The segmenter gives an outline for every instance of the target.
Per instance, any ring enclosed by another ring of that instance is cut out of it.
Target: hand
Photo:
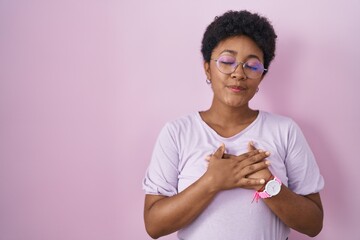
[[[217,191],[236,188],[239,187],[249,189],[254,189],[264,184],[266,179],[261,177],[260,178],[254,177],[247,177],[263,169],[267,169],[268,165],[268,161],[263,161],[270,153],[259,150],[252,150],[246,153],[236,156],[228,154],[224,154],[225,150],[225,146],[221,145],[214,154],[206,158],[209,162],[208,169],[204,175],[210,182],[213,191]]]
[[[247,176],[247,178],[256,178],[254,179],[261,178],[267,180],[272,176],[272,174],[268,168],[264,168]],[[257,150],[254,145],[253,142],[250,142],[248,145],[248,151],[253,151]],[[263,184],[262,185],[256,186],[255,190],[260,190],[262,188]]]

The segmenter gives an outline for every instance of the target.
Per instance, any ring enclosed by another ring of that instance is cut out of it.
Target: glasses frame
[[[251,78],[246,75],[245,70],[245,64],[249,62],[248,61],[244,62],[234,62],[233,64],[237,63],[236,64],[236,65],[233,71],[229,73],[225,73],[220,70],[219,63],[219,58],[217,59],[209,59],[215,61],[216,63],[217,68],[221,73],[229,75],[235,72],[239,65],[243,66],[242,67],[242,69],[246,77],[246,78],[253,79],[257,79],[255,78]],[[260,76],[259,77],[260,79],[263,75],[265,71],[266,73],[268,70],[269,69],[265,69],[264,66],[262,67],[264,68]],[[262,65],[263,65],[261,62],[259,61]]]

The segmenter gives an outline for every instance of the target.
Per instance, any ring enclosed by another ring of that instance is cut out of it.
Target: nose
[[[234,72],[231,74],[231,78],[239,80],[243,80],[247,79],[247,75],[246,77],[243,67],[243,63],[239,63],[236,67]]]

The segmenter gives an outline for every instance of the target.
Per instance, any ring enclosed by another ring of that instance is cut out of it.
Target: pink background
[[[144,229],[142,215],[144,195],[141,184],[158,132],[165,122],[194,111],[208,109],[212,94],[205,82],[200,51],[201,38],[206,26],[218,15],[229,9],[247,9],[259,12],[271,19],[279,37],[276,57],[252,104],[253,107],[293,117],[302,128],[317,157],[319,166],[326,180],[326,187],[321,194],[325,211],[324,229],[316,240],[356,239],[359,234],[357,218],[360,214],[359,167],[360,158],[357,153],[360,116],[359,98],[360,76],[360,24],[360,1],[312,1],[306,4],[301,1],[229,1],[132,1],[80,0],[76,1],[0,0],[0,240],[79,239],[95,240],[136,239],[149,239]],[[291,239],[308,239],[293,232]],[[174,234],[162,239],[176,239]]]

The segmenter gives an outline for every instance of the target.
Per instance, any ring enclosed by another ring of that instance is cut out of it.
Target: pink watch
[[[260,191],[256,191],[254,196],[254,200],[258,201],[258,199],[263,198],[268,198],[272,197],[276,195],[280,192],[282,183],[281,184],[281,180],[275,176],[274,177],[274,178],[266,183],[266,184],[263,191],[259,192]]]

